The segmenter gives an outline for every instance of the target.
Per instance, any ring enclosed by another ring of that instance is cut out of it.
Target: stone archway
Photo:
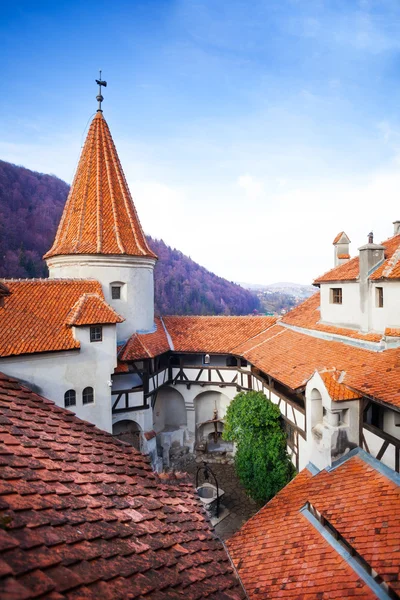
[[[113,435],[120,440],[130,444],[138,450],[141,451],[142,449],[142,432],[140,427],[136,421],[128,420],[121,420],[113,425]]]
[[[164,430],[170,431],[179,429],[187,425],[187,415],[184,398],[178,390],[170,387],[164,387],[159,389],[156,400],[153,413],[153,428],[157,433]]]
[[[204,391],[197,395],[194,400],[196,425],[196,444],[198,448],[209,450],[214,446],[216,451],[218,446],[223,446],[226,450],[230,449],[231,444],[223,443],[221,436],[223,428],[223,421],[228,407],[231,401],[226,395],[221,392],[211,391]],[[219,419],[217,423],[207,422],[213,420],[216,410]],[[215,435],[217,431],[218,443],[215,443]]]

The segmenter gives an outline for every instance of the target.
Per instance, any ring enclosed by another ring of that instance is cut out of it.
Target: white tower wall
[[[125,322],[117,324],[117,336],[118,342],[126,341],[135,331],[150,331],[154,329],[154,273],[155,259],[147,257],[137,257],[122,255],[60,255],[47,259],[50,278],[63,278],[95,279],[101,283],[106,302],[110,304],[118,313],[125,318]],[[111,288],[113,285],[121,287],[121,299],[112,299]]]

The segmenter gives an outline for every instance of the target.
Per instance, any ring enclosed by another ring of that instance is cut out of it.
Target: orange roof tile
[[[131,337],[121,349],[118,356],[120,361],[131,361],[154,357],[170,350],[170,346],[163,326],[160,318],[155,318],[156,331],[144,334],[136,333],[131,336]]]
[[[342,401],[356,399],[360,398],[362,394],[353,391],[343,384],[338,381],[338,377],[340,376],[340,373],[336,371],[332,371],[328,372],[319,373],[329,394],[333,401]]]
[[[237,316],[168,316],[163,319],[176,351],[189,352],[228,353],[237,346],[272,326],[276,321],[276,317],[247,316],[243,317]]]
[[[370,280],[385,279],[396,279],[400,278],[400,234],[381,243],[385,247],[385,260],[382,265],[375,270],[369,277]],[[315,280],[315,284],[334,281],[348,281],[357,280],[359,276],[359,258],[358,256],[351,259],[347,262],[332,269]]]
[[[377,352],[359,348],[338,342],[321,339],[288,329],[278,324],[272,327],[269,333],[269,339],[242,352],[243,357],[256,367],[294,390],[303,387],[316,370],[321,371],[334,369],[344,372],[343,383],[352,389],[393,406],[400,408],[400,348]]]
[[[147,458],[128,445],[23,387],[13,380],[0,374],[1,459],[0,482],[0,595],[2,599],[26,600],[33,598],[95,600],[120,600],[145,598],[149,600],[178,599],[242,600],[245,595],[223,545],[212,531],[192,484],[183,475],[157,474],[153,472]]]
[[[61,219],[53,246],[44,257],[49,258],[56,255],[81,254],[131,255],[156,258],[146,241],[108,126],[101,112],[97,112],[91,124],[82,152],[75,177]]]
[[[123,322],[124,318],[117,314],[111,306],[106,303],[104,299],[97,294],[91,293],[93,294],[84,293],[72,308],[66,319],[66,324],[73,326],[78,326],[100,324],[113,324]]]
[[[342,260],[346,259],[350,259],[350,255],[348,254],[340,254],[336,257],[339,259],[343,259]]]
[[[377,597],[350,565],[346,556],[341,553],[330,543],[322,536],[321,529],[311,522],[301,510],[308,503],[315,508],[361,557],[375,570],[392,592],[400,594],[400,563],[399,546],[400,524],[400,488],[387,474],[391,470],[386,470],[362,451],[353,451],[343,463],[330,470],[324,470],[313,476],[306,468],[226,542],[228,549],[250,600],[257,600],[261,598],[304,599],[373,599]]]
[[[396,328],[386,328],[385,331],[385,336],[392,337],[400,337],[400,329]]]
[[[363,333],[359,331],[347,328],[341,328],[325,324],[319,323],[320,317],[320,293],[317,292],[289,312],[282,318],[282,322],[290,325],[307,329],[319,331],[336,335],[373,342],[378,342],[382,339],[382,335],[377,333]]]
[[[0,307],[0,357],[41,352],[77,349],[81,345],[74,337],[71,328],[67,326],[67,320],[71,310],[84,294],[95,294],[103,298],[102,288],[99,282],[92,280],[47,279],[37,280],[8,280],[4,282],[13,294],[5,298],[4,307]],[[104,315],[104,306],[107,306],[103,299],[101,309],[100,322]]]
[[[326,273],[319,277],[314,281],[314,284],[333,281],[350,281],[357,280],[359,273],[359,257],[357,256],[347,262],[340,265],[330,270]]]

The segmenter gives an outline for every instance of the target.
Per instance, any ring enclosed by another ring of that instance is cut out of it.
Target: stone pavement
[[[234,533],[253,515],[260,509],[256,502],[249,497],[240,483],[235,473],[234,466],[230,464],[215,463],[208,460],[208,464],[214,472],[217,478],[219,486],[223,489],[225,493],[221,501],[224,506],[230,511],[230,514],[223,520],[214,527],[217,534],[221,539],[226,540]],[[195,478],[197,469],[202,463],[192,455],[188,454],[179,461],[175,462],[173,469],[186,472]],[[200,474],[199,482],[203,482],[203,475]],[[212,478],[209,482],[213,483]]]

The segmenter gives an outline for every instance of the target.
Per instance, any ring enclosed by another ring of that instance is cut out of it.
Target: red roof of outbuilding
[[[329,600],[338,599],[372,599],[377,597],[351,566],[348,557],[323,537],[322,531],[329,533],[329,529],[321,524],[320,529],[300,511],[308,503],[318,511],[322,516],[370,566],[393,592],[400,594],[400,489],[395,474],[362,451],[357,449],[342,464],[331,470],[324,470],[313,476],[306,468],[238,531],[227,543],[228,549],[250,599],[272,598],[313,600],[317,598]]]
[[[246,316],[167,316],[163,318],[167,330],[172,340],[173,346],[176,351],[185,352],[230,353],[235,347],[271,327],[276,321],[276,317]]]
[[[100,324],[111,324],[120,323],[125,320],[109,305],[105,301],[99,294],[91,294],[85,293],[78,300],[71,310],[66,320],[66,324],[77,326]]]
[[[381,243],[385,248],[385,259],[382,265],[377,268],[369,277],[370,280],[389,279],[400,279],[400,234],[399,234]],[[339,281],[350,281],[357,280],[359,276],[359,257],[357,256],[347,262],[332,269],[315,280],[314,284]]]
[[[192,484],[178,477],[162,477],[152,472],[148,459],[133,448],[32,392],[6,376],[0,374],[0,434],[1,448],[0,495],[0,595],[3,600],[26,600],[38,597],[55,600],[107,600],[147,599],[152,600],[193,600],[207,597],[211,600],[239,600],[245,597],[222,543],[212,533]]]
[[[97,112],[91,124],[82,152],[75,176],[63,213],[52,248],[46,254],[45,259],[57,255],[86,254],[127,255],[157,258],[148,245],[135,208],[109,128],[101,112]]]
[[[4,307],[0,306],[0,357],[24,354],[75,349],[80,347],[79,341],[74,338],[70,325],[97,323],[119,323],[122,319],[104,300],[101,284],[97,281],[91,280],[56,279],[34,279],[30,280],[6,280],[5,283],[12,294],[4,299]],[[77,315],[78,307],[82,311]]]
[[[156,331],[144,334],[142,333],[134,333],[131,337],[121,349],[118,354],[119,361],[130,361],[139,360],[147,358],[151,358],[164,353],[171,349],[162,322],[161,318],[155,318]]]

